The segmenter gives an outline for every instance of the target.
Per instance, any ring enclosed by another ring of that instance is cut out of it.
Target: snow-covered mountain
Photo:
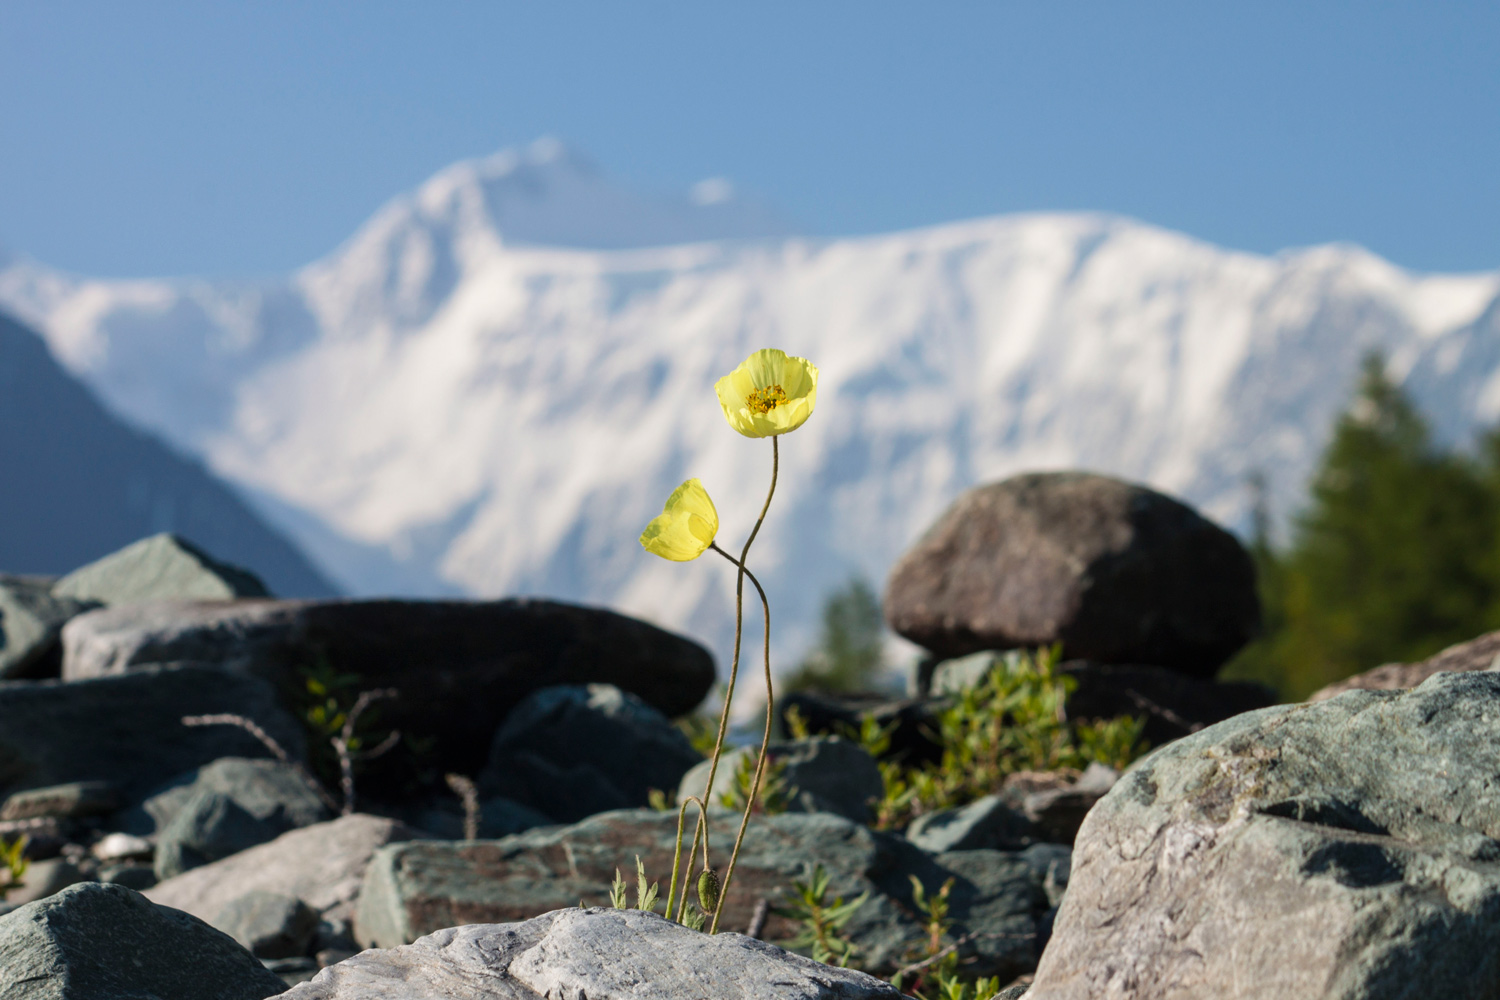
[[[668,564],[642,553],[635,538],[677,482],[698,475],[716,499],[728,538],[743,537],[765,493],[771,446],[733,434],[719,414],[712,383],[755,348],[776,345],[821,367],[818,412],[784,442],[777,498],[752,560],[770,590],[784,657],[808,640],[822,595],[859,572],[878,584],[899,552],[965,487],[1027,469],[1081,467],[1124,475],[1184,497],[1233,528],[1245,525],[1253,472],[1267,476],[1277,511],[1293,508],[1367,350],[1381,348],[1444,434],[1455,439],[1500,418],[1500,275],[1414,276],[1354,246],[1325,246],[1268,257],[1226,250],[1124,218],[1077,214],[1005,216],[851,240],[780,236],[769,213],[738,204],[719,183],[678,201],[629,196],[556,144],[455,165],[386,207],[336,252],[281,282],[105,281],[64,275],[23,259],[0,265],[0,304],[42,328],[56,356],[126,419],[170,439],[235,484],[352,593],[535,593],[609,604],[725,646],[731,577],[726,563]]]

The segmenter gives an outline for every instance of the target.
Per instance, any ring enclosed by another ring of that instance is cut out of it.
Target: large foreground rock
[[[549,687],[527,697],[506,718],[492,743],[487,764],[478,781],[488,796],[503,796],[562,822],[573,822],[600,812],[648,805],[651,789],[670,792],[701,757],[684,734],[661,713],[637,697],[608,684]]]
[[[1327,686],[1311,695],[1309,701],[1322,701],[1350,690],[1397,690],[1414,688],[1436,673],[1480,671],[1500,668],[1500,631],[1495,631],[1445,649],[1426,660],[1415,663],[1395,663],[1385,664]]]
[[[57,675],[60,669],[60,635],[63,625],[74,616],[97,605],[92,602],[52,595],[52,579],[0,574],[0,679],[33,678]]]
[[[127,801],[136,800],[181,774],[223,757],[263,757],[269,754],[255,738],[234,726],[186,727],[180,721],[185,714],[236,713],[252,718],[297,758],[305,751],[302,729],[278,704],[269,684],[260,679],[203,666],[155,667],[127,675],[70,683],[54,681],[14,682],[0,685],[0,796],[17,790],[99,779],[113,783]]]
[[[833,876],[828,899],[871,894],[844,928],[860,949],[858,963],[867,969],[894,969],[924,935],[913,916],[911,875],[934,893],[949,876],[956,879],[951,901],[956,935],[972,931],[981,936],[966,952],[976,971],[1014,977],[1034,967],[1039,937],[1052,904],[1046,885],[1066,883],[1067,849],[1046,845],[1023,852],[965,851],[931,856],[900,839],[827,814],[784,814],[752,821],[729,892],[720,929],[745,930],[760,899],[778,904],[795,879],[805,880],[818,863]],[[418,841],[384,847],[371,862],[358,905],[355,933],[361,944],[388,947],[407,943],[443,927],[525,919],[577,903],[606,903],[616,869],[631,873],[638,854],[665,898],[672,866],[676,814],[634,810],[602,814],[574,826],[532,831],[498,840],[467,843]],[[720,868],[727,860],[738,818],[725,810],[714,813],[711,859]],[[790,939],[798,927],[774,911],[762,935],[769,940]]]
[[[967,491],[898,562],[888,581],[885,615],[893,630],[941,656],[957,656],[978,650],[1062,644],[1065,657],[1112,663],[1148,663],[1206,678],[1257,633],[1260,619],[1253,564],[1238,540],[1181,503],[1147,488],[1098,475],[1072,472],[1024,475]]]
[[[491,602],[373,600],[363,601],[283,601],[185,602],[103,608],[75,618],[63,629],[65,679],[121,674],[152,663],[174,660],[209,662],[266,679],[281,688],[301,689],[299,672],[323,659],[340,672],[358,674],[365,688],[396,687],[402,697],[381,704],[382,719],[406,733],[436,740],[436,767],[472,774],[480,767],[501,719],[527,695],[550,685],[609,683],[632,693],[671,717],[689,711],[700,702],[715,679],[713,660],[702,645],[614,612],[542,600],[515,599]]]
[[[356,814],[289,832],[272,841],[163,881],[145,892],[153,901],[182,910],[210,922],[218,921],[231,905],[252,892],[272,893],[300,899],[330,925],[330,934],[346,933],[370,859],[380,847],[419,835],[394,819]]]
[[[153,903],[123,886],[91,882],[69,887],[49,898],[25,905],[0,917],[0,996],[7,1000],[236,1000],[260,1000],[283,992],[285,984],[231,938],[187,914]]]
[[[1429,997],[1475,1000],[1500,996],[1500,747],[1500,673],[1442,673],[1409,693],[1354,691],[1322,703],[1265,709],[1227,721],[1161,749],[1137,764],[1089,814],[1081,830],[1071,882],[1028,1000],[1322,998],[1370,1000]]]
[[[900,1000],[902,994],[887,983],[859,972],[829,967],[738,934],[705,935],[646,912],[567,908],[519,923],[473,925],[440,931],[404,947],[364,953],[322,971],[315,979],[288,992],[285,1000],[427,1000],[434,997],[463,997],[475,1000],[605,1000],[628,997],[639,1000]]]
[[[267,597],[270,592],[255,575],[247,570],[221,562],[177,535],[163,533],[143,539],[68,574],[54,584],[53,593],[56,597],[110,604],[141,603],[168,600],[218,600],[242,597]]]

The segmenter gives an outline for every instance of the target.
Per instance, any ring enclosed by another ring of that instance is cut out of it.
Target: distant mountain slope
[[[668,565],[642,554],[634,539],[678,481],[698,475],[718,501],[728,537],[741,537],[764,494],[769,445],[739,438],[722,423],[711,386],[751,350],[770,345],[812,358],[823,370],[818,412],[785,443],[779,495],[754,559],[773,596],[786,655],[810,635],[821,596],[856,571],[879,583],[896,556],[964,487],[1024,470],[1081,466],[1146,482],[1186,498],[1233,528],[1246,526],[1252,473],[1266,474],[1278,513],[1293,509],[1366,351],[1381,348],[1444,433],[1457,440],[1500,416],[1500,354],[1495,347],[1500,275],[1413,276],[1355,247],[1328,246],[1267,257],[1229,251],[1123,218],[1077,214],[1011,216],[848,240],[748,238],[655,247],[667,223],[642,218],[640,204],[588,174],[588,212],[574,212],[579,182],[571,157],[512,154],[452,168],[378,212],[344,247],[281,283],[113,282],[69,277],[21,260],[0,268],[0,299],[43,328],[56,354],[124,416],[198,455],[238,486],[342,584],[355,591],[539,593],[612,604],[724,646],[730,578],[722,565]]]
[[[0,314],[0,571],[60,575],[147,535],[170,530],[193,540],[217,557],[253,569],[278,595],[333,596],[335,589],[292,546],[265,525],[223,485],[195,463],[182,459],[142,432],[130,429],[104,411],[86,388],[61,370],[38,335]]]

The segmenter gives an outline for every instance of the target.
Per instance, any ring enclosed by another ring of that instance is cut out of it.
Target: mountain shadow
[[[51,356],[41,336],[0,313],[0,572],[45,575],[62,574],[150,534],[169,531],[187,538],[216,557],[252,569],[277,596],[336,597],[339,591],[288,541],[265,524],[225,485],[199,464],[178,455],[156,439],[132,429],[107,412],[86,387],[66,373]]]

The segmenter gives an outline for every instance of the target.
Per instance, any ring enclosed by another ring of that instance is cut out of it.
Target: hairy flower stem
[[[742,817],[708,933],[715,934],[727,896],[727,892],[764,774],[768,758],[768,747],[772,729],[774,706],[769,652],[770,632],[770,610],[766,595],[757,578],[739,561],[741,579],[748,577],[760,596],[763,608],[764,633],[763,640],[766,693],[766,719],[762,742]],[[711,545],[733,563],[732,557]]]
[[[769,490],[759,515],[743,547],[739,561],[735,560],[715,544],[710,544],[739,568],[736,589],[736,620],[731,667],[725,697],[703,798],[705,803],[710,800],[727,730],[740,661],[743,629],[743,593],[745,577],[749,574],[744,565],[749,551],[763,524],[776,488],[779,471],[779,445],[777,436],[772,436],[773,466]],[[693,837],[694,852],[701,834],[703,844],[703,867],[708,868],[707,812],[701,809]],[[679,923],[686,906],[688,893],[687,888],[692,881],[691,851],[690,862],[679,907]],[[679,830],[677,841],[677,851],[681,846],[681,834]],[[670,889],[676,886],[669,887],[669,914],[672,895]],[[728,881],[727,877],[723,885],[727,890]]]

